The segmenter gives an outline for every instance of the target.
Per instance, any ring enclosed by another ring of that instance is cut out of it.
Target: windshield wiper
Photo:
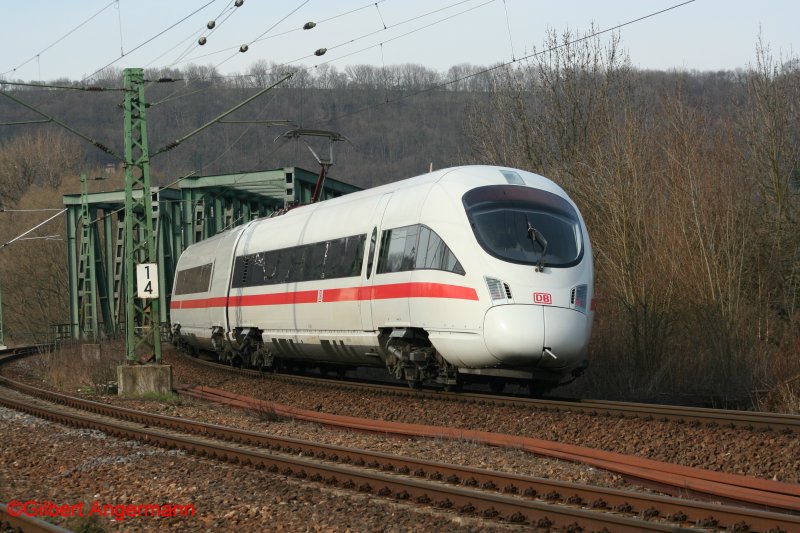
[[[531,225],[530,221],[526,217],[527,227],[527,233],[529,238],[534,242],[538,242],[542,247],[542,251],[535,269],[538,272],[543,272],[543,260],[547,249],[548,243],[546,239],[542,233]]]

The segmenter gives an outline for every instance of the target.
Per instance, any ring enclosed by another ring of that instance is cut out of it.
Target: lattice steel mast
[[[125,285],[126,357],[129,364],[136,362],[137,352],[147,349],[156,363],[161,363],[160,322],[158,300],[138,298],[136,288],[136,264],[157,262],[153,221],[152,194],[150,186],[150,174],[144,91],[144,71],[140,68],[129,68],[124,70],[124,158],[125,180],[125,267],[124,271]]]

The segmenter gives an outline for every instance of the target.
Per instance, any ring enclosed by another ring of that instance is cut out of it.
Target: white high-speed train
[[[450,387],[466,382],[487,382],[498,391],[508,382],[527,383],[535,394],[546,391],[581,374],[588,364],[587,350],[593,319],[593,262],[589,237],[579,210],[560,187],[540,175],[502,167],[467,166],[442,170],[294,209],[275,217],[258,219],[188,247],[179,258],[171,302],[172,341],[181,348],[212,350],[230,364],[257,367],[312,367],[342,371],[360,366],[387,367],[397,377],[415,386],[432,381]]]

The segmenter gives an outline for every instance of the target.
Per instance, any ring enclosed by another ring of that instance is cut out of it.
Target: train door
[[[393,193],[387,193],[382,196],[377,205],[373,214],[369,232],[365,248],[365,254],[364,267],[362,271],[361,288],[360,294],[361,306],[360,306],[362,326],[364,331],[374,331],[375,327],[373,322],[372,311],[372,300],[371,293],[374,282],[377,259],[379,248],[381,232],[381,224],[386,207]]]

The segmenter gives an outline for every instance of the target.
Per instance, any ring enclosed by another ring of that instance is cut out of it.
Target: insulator
[[[241,44],[239,51],[243,53],[248,51],[249,47],[247,44],[243,44],[242,46]]]
[[[209,30],[214,28],[216,24],[215,21],[216,20],[211,20],[207,23],[207,27]]]
[[[320,56],[324,55],[327,51],[327,48],[321,48],[317,50],[316,49],[315,54],[316,56]]]
[[[304,30],[308,30],[313,28],[317,25],[315,24],[317,23],[309,21],[311,22],[307,22],[303,27]]]
[[[243,5],[244,1],[245,0],[236,0],[234,4],[236,8],[237,7],[241,7]]]
[[[202,45],[206,44],[207,40],[205,36],[201,36],[198,40],[198,44],[202,46]]]

